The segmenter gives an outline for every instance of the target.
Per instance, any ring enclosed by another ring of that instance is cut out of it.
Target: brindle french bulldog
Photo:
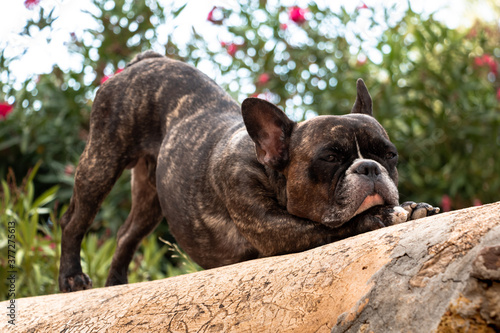
[[[247,98],[240,106],[213,81],[191,66],[149,51],[139,55],[119,74],[106,81],[97,93],[91,114],[89,139],[76,171],[74,190],[69,207],[61,222],[63,232],[59,281],[60,291],[67,292],[91,288],[91,280],[82,270],[80,262],[81,243],[103,200],[125,168],[132,168],[132,208],[129,216],[117,234],[117,244],[106,285],[126,284],[128,267],[139,244],[165,217],[176,240],[192,259],[204,268],[211,268],[257,258],[300,251],[382,227],[437,213],[439,209],[426,204],[406,203],[399,207],[398,196],[397,151],[383,128],[372,116],[372,100],[362,80],[357,81],[357,97],[350,115],[338,116],[321,116],[299,123],[293,122],[275,105],[256,98]]]

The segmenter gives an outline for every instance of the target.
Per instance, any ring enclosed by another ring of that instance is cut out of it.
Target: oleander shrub
[[[22,181],[20,186],[16,185],[14,171],[10,171],[6,180],[1,180],[2,192],[0,196],[0,267],[0,278],[5,282],[10,275],[15,273],[15,298],[57,293],[59,290],[57,281],[60,255],[61,231],[59,220],[66,208],[57,204],[58,186],[51,187],[36,198],[33,180],[40,166],[39,162]],[[130,283],[159,279],[200,270],[176,245],[160,240],[156,234],[152,234],[144,240],[129,268],[129,279]],[[92,278],[94,287],[103,287],[105,283],[116,244],[115,237],[108,228],[104,233],[90,232],[83,240],[81,253],[83,270]],[[0,283],[0,301],[8,299],[10,287],[7,283]],[[163,258],[167,253],[175,258],[170,261]],[[55,201],[54,209],[47,206]]]

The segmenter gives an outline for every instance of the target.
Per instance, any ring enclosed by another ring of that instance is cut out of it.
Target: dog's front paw
[[[59,284],[61,292],[69,292],[82,290],[91,289],[92,287],[92,281],[87,274],[82,272],[71,276],[59,276]]]
[[[426,203],[416,203],[411,201],[407,201],[399,206],[408,212],[408,221],[410,220],[414,220],[425,217],[433,215],[439,213],[440,209],[439,207],[434,207]]]
[[[392,211],[389,216],[390,222],[389,224],[392,225],[403,223],[408,221],[410,216],[410,214],[407,210],[400,206],[396,206],[392,208]]]

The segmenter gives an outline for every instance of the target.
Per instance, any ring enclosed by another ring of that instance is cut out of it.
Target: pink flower
[[[39,4],[41,0],[25,0],[24,4],[27,9],[31,10]]]
[[[102,78],[100,82],[101,85],[105,82],[110,78],[118,74],[123,71],[123,68],[120,68],[116,70],[115,73],[114,73],[110,75],[106,75],[103,77]]]
[[[288,25],[286,24],[280,24],[280,29],[282,30],[286,30],[288,27]]]
[[[305,17],[306,9],[305,9],[298,7],[292,7],[292,8],[289,13],[289,18],[294,22],[300,25],[301,24],[305,23],[306,21]]]
[[[476,206],[481,206],[482,204],[482,202],[477,198],[476,197],[473,201],[473,205]]]
[[[356,9],[358,10],[365,9],[369,9],[369,8],[366,4],[362,2],[362,5],[357,7]]]
[[[492,63],[488,66],[490,66],[490,70],[493,74],[497,75],[498,74],[498,70],[497,63],[495,62]]]
[[[228,49],[227,50],[228,54],[234,57],[235,53],[237,52],[240,45],[231,43],[232,42],[227,43],[229,42],[220,41],[221,47]]]
[[[109,79],[112,75],[104,75],[106,76],[102,77],[100,83],[101,85]]]
[[[358,58],[356,64],[359,68],[360,67],[366,64],[367,62],[367,57],[365,56],[358,56]]]
[[[441,200],[441,207],[443,212],[447,212],[451,211],[451,203],[452,205],[451,198],[447,195],[443,195],[442,199]]]
[[[215,5],[209,13],[207,17],[207,20],[214,23],[213,14],[217,7]]]
[[[222,15],[222,19],[218,19],[214,18],[214,13],[217,11],[221,11],[221,9],[216,6],[214,6],[207,16],[207,20],[215,24],[222,24],[223,18],[224,20],[223,12]]]
[[[233,58],[236,53],[238,49],[238,46],[234,44],[232,44],[232,43],[228,45],[227,50],[228,54],[232,56]]]
[[[490,71],[496,75],[497,75],[497,64],[493,57],[489,55],[484,55],[483,58],[484,63],[490,67]]]
[[[493,74],[497,75],[498,71],[498,67],[497,63],[494,58],[490,55],[489,54],[485,54],[477,58],[476,56],[474,59],[474,64],[479,67],[486,66],[488,66],[490,70]]]
[[[9,113],[11,113],[13,109],[13,106],[5,102],[0,102],[0,119],[5,119]]]
[[[269,82],[271,77],[270,76],[270,75],[266,73],[262,73],[258,78],[257,83],[263,85]]]
[[[75,167],[71,164],[67,164],[64,169],[64,173],[69,176],[73,175],[73,174],[75,171]]]
[[[261,93],[255,93],[250,96],[252,97],[259,98],[268,101],[272,101],[273,97],[272,93],[268,92],[265,92]]]

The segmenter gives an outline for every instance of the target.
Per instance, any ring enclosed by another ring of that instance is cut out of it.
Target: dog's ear
[[[368,115],[373,116],[372,105],[372,100],[367,88],[363,80],[358,78],[356,85],[357,89],[357,96],[353,107],[350,113],[359,113]]]
[[[261,99],[255,98],[246,98],[242,104],[242,114],[245,125],[250,136],[255,143],[258,161],[262,164],[270,167],[281,172],[286,167],[289,157],[288,151],[291,134],[294,127],[295,123],[286,116],[285,113],[273,104]]]

